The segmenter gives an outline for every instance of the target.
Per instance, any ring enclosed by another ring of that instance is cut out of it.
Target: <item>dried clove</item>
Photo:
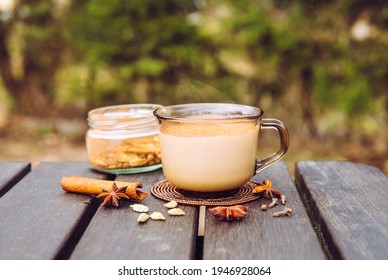
[[[282,205],[285,205],[286,203],[286,196],[282,194],[280,197]]]
[[[272,197],[272,202],[268,205],[270,209],[271,208],[278,204],[277,200],[278,202],[278,198]]]
[[[273,217],[289,216],[291,216],[292,212],[292,209],[290,208],[285,207],[285,209],[281,211],[273,213]]]

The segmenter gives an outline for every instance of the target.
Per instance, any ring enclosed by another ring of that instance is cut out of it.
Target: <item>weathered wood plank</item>
[[[334,259],[388,259],[388,178],[378,168],[358,163],[329,161],[325,162],[302,161],[296,163],[296,183],[305,200],[314,224],[321,232],[323,241]]]
[[[31,164],[27,162],[0,162],[0,197],[1,197],[12,187],[31,170]]]
[[[160,170],[147,173],[132,175],[122,175],[117,177],[116,180],[125,181],[139,182],[143,183],[143,190],[149,193],[148,197],[140,203],[146,205],[150,208],[149,214],[154,211],[158,211],[163,213],[166,219],[165,221],[154,221],[150,219],[145,224],[140,224],[136,221],[139,215],[129,207],[136,202],[123,202],[118,209],[100,207],[98,210],[71,256],[71,259],[189,259],[194,258],[194,250],[196,234],[196,228],[197,212],[195,207],[180,205],[179,207],[185,211],[186,216],[174,217],[167,215],[167,209],[162,205],[167,203],[154,197],[150,192],[151,187],[157,182],[165,178]]]
[[[254,177],[253,180],[257,182],[261,182],[265,179],[271,180],[274,188],[278,189],[287,196],[287,201],[286,206],[292,208],[293,212],[292,217],[282,217],[278,218],[272,217],[272,213],[283,210],[284,206],[280,204],[266,211],[261,211],[261,203],[269,201],[263,198],[246,204],[249,208],[247,217],[243,220],[231,223],[217,220],[208,210],[206,214],[206,224],[204,241],[203,256],[204,259],[326,259],[316,234],[310,222],[309,218],[286,166],[283,162],[278,162]]]
[[[63,176],[77,175],[104,179],[105,177],[90,170],[86,163],[74,162],[63,163],[59,162],[44,162],[35,168],[0,199],[0,259],[45,259],[66,258],[72,248],[89,221],[91,217],[93,210],[90,204],[92,200],[90,196],[84,195],[67,193],[63,191],[60,185],[60,181]]]

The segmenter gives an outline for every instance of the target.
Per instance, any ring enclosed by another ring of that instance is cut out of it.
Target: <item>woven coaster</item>
[[[166,180],[163,180],[156,183],[151,189],[151,193],[158,198],[166,201],[170,201],[174,200],[181,204],[192,205],[221,206],[227,206],[244,203],[258,199],[261,195],[251,192],[257,185],[255,182],[249,181],[239,188],[231,191],[223,192],[209,193],[203,192],[193,192],[182,190],[176,187]]]

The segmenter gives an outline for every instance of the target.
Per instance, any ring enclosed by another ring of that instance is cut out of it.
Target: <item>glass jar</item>
[[[158,122],[152,111],[163,106],[155,104],[128,104],[126,105],[120,105],[104,107],[95,109],[88,112],[88,119],[89,129],[86,135],[86,144],[89,163],[91,168],[100,171],[113,174],[127,174],[145,172],[155,170],[161,168],[161,157],[158,133],[159,131]]]

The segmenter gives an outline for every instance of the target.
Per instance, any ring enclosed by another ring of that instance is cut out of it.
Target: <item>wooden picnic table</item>
[[[294,210],[290,217],[272,218],[273,212],[281,210],[285,206],[279,205],[266,211],[261,210],[263,198],[244,204],[249,207],[247,216],[242,221],[228,222],[218,220],[206,209],[204,236],[198,236],[199,206],[179,205],[186,212],[185,216],[169,216],[163,206],[166,202],[152,195],[149,191],[153,185],[164,178],[162,170],[139,174],[114,176],[92,171],[85,162],[43,162],[33,169],[29,162],[0,162],[0,260],[37,259],[41,260],[56,259],[117,259],[138,259],[142,260],[173,259],[181,260],[198,259],[269,259],[388,259],[388,177],[375,167],[359,163],[334,161],[300,161],[295,164],[294,181],[285,163],[280,161],[251,179],[259,183],[268,178],[287,198],[286,206]],[[141,203],[149,206],[150,210],[164,212],[166,221],[148,221],[143,224],[137,222],[138,214],[129,206],[137,202],[122,202],[119,208],[105,208],[94,196],[70,193],[63,191],[60,184],[62,177],[72,175],[102,179],[141,182],[144,190],[150,194]]]

